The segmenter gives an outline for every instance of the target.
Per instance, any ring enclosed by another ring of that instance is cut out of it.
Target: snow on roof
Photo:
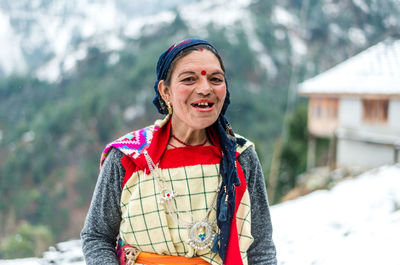
[[[305,94],[372,94],[395,95],[400,95],[400,40],[387,39],[367,49],[355,56],[316,76],[299,84],[299,94]]]

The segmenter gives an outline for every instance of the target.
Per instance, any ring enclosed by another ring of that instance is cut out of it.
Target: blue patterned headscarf
[[[222,260],[225,261],[226,254],[230,236],[230,229],[235,209],[235,190],[234,185],[238,186],[240,183],[235,166],[236,156],[236,139],[227,120],[224,116],[230,102],[229,95],[228,84],[225,78],[226,86],[226,96],[223,107],[219,116],[214,125],[217,130],[220,139],[220,143],[223,154],[220,164],[220,173],[222,177],[222,187],[218,194],[217,205],[217,223],[221,233],[216,237],[212,251],[219,253]],[[173,60],[179,52],[189,47],[201,44],[210,46],[216,51],[215,47],[205,40],[197,39],[187,39],[173,45],[160,55],[156,68],[157,78],[154,85],[155,95],[153,102],[156,107],[161,114],[167,114],[168,112],[166,105],[158,90],[158,84],[161,80],[165,80],[167,75],[168,70]]]

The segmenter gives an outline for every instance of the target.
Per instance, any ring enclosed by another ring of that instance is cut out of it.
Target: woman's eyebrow
[[[215,75],[220,74],[224,76],[225,76],[225,73],[220,71],[216,71],[216,72],[211,73],[211,75]]]
[[[181,73],[177,76],[180,77],[181,75],[188,74],[195,74],[195,72],[191,71],[186,71]]]

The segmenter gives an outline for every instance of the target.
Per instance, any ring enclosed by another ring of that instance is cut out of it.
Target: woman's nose
[[[202,77],[204,78],[200,78],[200,81],[197,90],[197,92],[201,94],[206,95],[210,94],[212,92],[212,88],[211,85],[206,77]]]

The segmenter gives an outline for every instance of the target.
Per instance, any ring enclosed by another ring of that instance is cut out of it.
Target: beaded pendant
[[[160,198],[161,197],[159,201],[158,202],[159,204],[163,204],[172,199],[176,197],[177,195],[177,193],[173,191],[169,191],[168,189],[163,189],[165,190],[162,190],[161,194]]]
[[[210,247],[213,242],[214,239],[216,234],[213,228],[214,222],[204,221],[199,221],[192,223],[189,227],[189,238],[187,242],[192,247],[197,250],[202,250],[208,247]]]

